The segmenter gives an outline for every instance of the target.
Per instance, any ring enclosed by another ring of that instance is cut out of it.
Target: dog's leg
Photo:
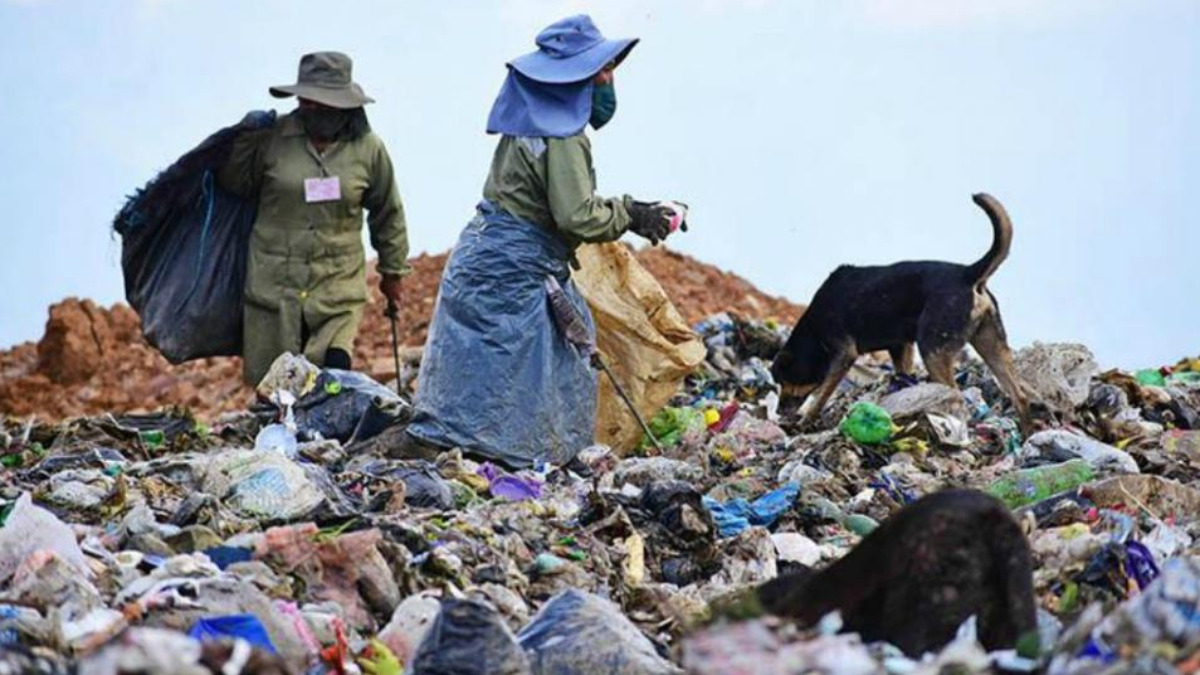
[[[786,417],[790,417],[798,412],[803,413],[803,406],[810,398],[810,394],[818,387],[820,383],[804,384],[800,385],[784,383],[780,385],[780,397],[779,414]]]
[[[913,371],[914,360],[915,356],[915,349],[913,343],[905,343],[903,346],[890,349],[889,353],[892,360],[895,371],[898,375],[911,375]]]
[[[1016,378],[1011,351],[1007,343],[1002,325],[998,316],[993,314],[983,318],[971,341],[972,345],[995,376],[1000,387],[1013,401],[1017,409],[1023,434],[1027,436],[1032,429],[1024,387]]]
[[[807,400],[802,410],[804,423],[811,423],[819,417],[829,399],[836,390],[841,381],[849,372],[858,356],[857,351],[852,344],[838,349],[831,362],[826,376],[815,395]]]
[[[932,381],[951,387],[956,387],[955,376],[955,368],[962,345],[947,345],[934,350],[927,350],[922,348],[921,352],[923,361]]]

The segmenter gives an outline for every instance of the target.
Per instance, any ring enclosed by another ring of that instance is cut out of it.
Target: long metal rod
[[[402,395],[402,373],[398,341],[398,310],[393,302],[389,299],[386,314],[389,319],[391,325],[392,341],[392,346],[396,375],[396,391],[398,395]]]
[[[597,352],[596,358],[592,361],[602,370],[606,373],[618,394],[625,403],[645,433],[657,450],[662,452],[664,449],[623,388],[613,373]]]

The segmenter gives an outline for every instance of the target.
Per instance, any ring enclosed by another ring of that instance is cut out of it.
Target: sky
[[[688,202],[691,231],[670,240],[670,247],[744,276],[766,291],[804,303],[835,266],[926,259],[971,263],[988,248],[991,229],[969,195],[984,190],[999,198],[1013,216],[1013,254],[991,281],[1014,346],[1062,340],[1086,343],[1104,366],[1131,368],[1164,364],[1200,352],[1200,223],[1190,199],[1200,184],[1200,3],[1193,0],[567,0],[386,0],[336,3],[294,0],[0,0],[0,130],[0,202],[6,205],[0,301],[0,348],[41,337],[48,305],[66,296],[87,296],[106,304],[123,299],[119,243],[109,226],[124,197],[210,133],[254,109],[292,107],[267,95],[268,86],[294,82],[299,55],[322,49],[342,50],[355,58],[355,78],[378,102],[367,111],[390,151],[407,211],[413,253],[450,249],[477,202],[496,140],[483,132],[487,114],[504,77],[504,62],[530,50],[538,29],[566,15],[587,11],[608,36],[643,38],[617,74],[618,114],[592,141],[601,193]]]

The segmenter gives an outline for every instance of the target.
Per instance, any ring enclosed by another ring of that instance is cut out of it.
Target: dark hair
[[[345,111],[347,119],[338,134],[336,140],[351,141],[361,138],[371,131],[371,127],[364,108],[361,107]]]

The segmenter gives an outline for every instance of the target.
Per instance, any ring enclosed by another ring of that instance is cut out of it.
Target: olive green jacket
[[[631,220],[627,207],[632,198],[602,198],[595,195],[596,183],[590,141],[584,133],[564,138],[546,138],[503,136],[499,142],[483,192],[485,198],[510,214],[542,226],[559,234],[572,250],[580,244],[613,241],[621,237],[628,228]]]
[[[358,321],[368,296],[365,280],[366,267],[361,232],[365,206],[372,246],[378,252],[380,273],[408,274],[408,244],[404,210],[395,181],[392,163],[382,141],[373,132],[353,141],[337,141],[319,155],[306,136],[295,112],[281,117],[273,127],[243,134],[235,143],[230,158],[217,174],[222,186],[239,195],[258,198],[258,211],[250,241],[245,296],[247,304],[244,353],[247,381],[256,381],[281,351],[322,353],[330,346],[351,352]],[[304,183],[305,179],[338,176],[341,193],[340,200],[307,203]],[[325,344],[305,347],[301,342],[301,320],[312,336]]]

